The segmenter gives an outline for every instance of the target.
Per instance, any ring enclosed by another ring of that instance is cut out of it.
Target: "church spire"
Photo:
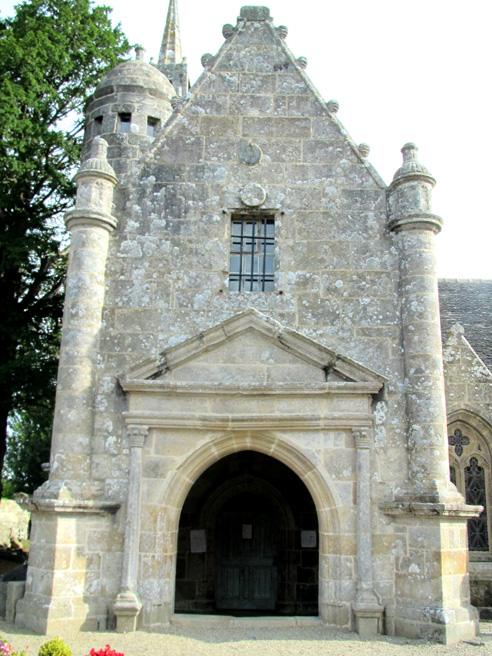
[[[165,28],[159,56],[158,65],[160,67],[165,64],[174,64],[181,63],[183,58],[182,55],[177,4],[177,0],[170,0],[168,10]]]
[[[177,0],[170,0],[168,10],[165,28],[158,60],[157,67],[170,81],[174,87],[178,95],[183,96],[187,93],[189,86],[186,58],[182,56]]]

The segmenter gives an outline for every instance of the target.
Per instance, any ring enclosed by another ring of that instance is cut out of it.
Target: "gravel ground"
[[[118,634],[111,632],[80,632],[65,633],[62,637],[70,646],[74,656],[87,656],[92,648],[101,649],[107,644],[128,656],[325,656],[373,656],[492,656],[492,623],[481,623],[481,634],[474,640],[450,646],[438,645],[398,638],[383,637],[370,641],[361,639],[355,634],[334,631],[321,627],[254,629],[242,627],[224,629],[192,627],[170,627],[163,633],[138,632],[131,634]],[[31,656],[36,656],[38,649],[49,637],[36,635],[0,620],[0,635],[11,643],[15,649],[20,650],[28,646]]]

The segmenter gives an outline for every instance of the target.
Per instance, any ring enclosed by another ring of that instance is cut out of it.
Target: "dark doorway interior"
[[[238,496],[227,503],[225,507],[220,513],[216,523],[215,542],[215,596],[217,609],[230,610],[276,610],[277,602],[278,561],[277,551],[278,539],[277,521],[275,514],[261,495],[254,495],[245,493]]]
[[[245,451],[224,458],[208,469],[193,485],[182,509],[179,528],[175,612],[212,613],[242,615],[318,615],[318,523],[314,503],[306,487],[294,472],[275,459],[252,451]]]

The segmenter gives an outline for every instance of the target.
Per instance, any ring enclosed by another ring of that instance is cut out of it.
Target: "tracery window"
[[[230,291],[274,291],[274,219],[271,215],[232,214],[229,287]]]
[[[486,442],[480,434],[475,429],[459,421],[450,426],[448,434],[450,466],[450,479],[464,496],[467,504],[484,506],[480,517],[468,519],[468,541],[471,558],[475,560],[484,558],[489,559],[492,554],[490,536],[491,516],[491,460],[490,451]]]
[[[468,520],[468,538],[470,551],[489,551],[489,545],[487,519],[487,510],[486,489],[484,469],[479,467],[477,458],[471,457],[469,466],[465,468],[465,496],[467,504],[476,505],[483,505],[483,511],[479,517]]]

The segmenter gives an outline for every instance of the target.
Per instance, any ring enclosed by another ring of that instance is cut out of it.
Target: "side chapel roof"
[[[452,325],[458,323],[463,326],[466,339],[487,367],[492,371],[492,280],[474,280],[440,279],[439,284],[439,291],[442,335],[444,342]]]

